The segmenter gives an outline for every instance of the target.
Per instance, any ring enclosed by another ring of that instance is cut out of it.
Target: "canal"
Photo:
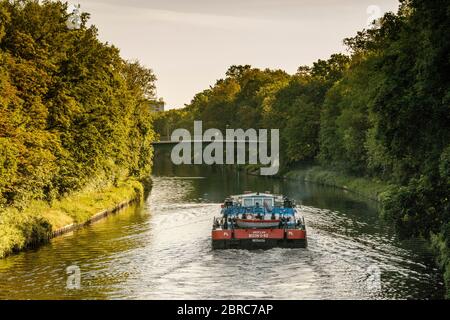
[[[226,167],[202,166],[173,166],[166,153],[157,151],[153,174],[153,187],[144,204],[127,208],[119,213],[79,230],[54,239],[47,245],[11,256],[0,261],[0,299],[248,299],[430,299],[443,297],[442,277],[433,265],[431,256],[421,241],[399,241],[389,226],[378,218],[377,204],[348,192],[314,184],[250,176]],[[306,220],[309,239],[307,249],[278,249],[251,251],[241,250],[211,251],[210,230],[213,217],[219,213],[221,202],[227,195],[241,193],[246,190],[282,193],[296,200]],[[70,270],[80,270],[79,286],[72,286]]]

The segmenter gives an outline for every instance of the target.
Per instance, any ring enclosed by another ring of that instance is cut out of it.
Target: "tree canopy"
[[[387,13],[373,26],[344,41],[348,48],[348,54],[334,54],[327,60],[319,60],[311,66],[299,66],[297,74],[289,75],[279,70],[260,70],[247,65],[230,67],[224,79],[218,80],[214,86],[196,95],[186,108],[165,115],[173,128],[194,120],[203,120],[205,128],[212,127],[222,129],[228,126],[236,128],[280,128],[281,160],[285,170],[299,162],[315,161],[326,167],[356,175],[361,175],[383,180],[396,186],[384,193],[382,204],[384,216],[392,221],[402,237],[415,236],[427,238],[440,233],[448,272],[446,278],[450,288],[449,244],[450,240],[450,85],[450,2],[443,0],[402,0],[397,14]]]
[[[89,14],[81,14],[81,24],[79,28],[67,28],[67,4],[57,1],[0,1],[0,207],[12,206],[23,207],[33,199],[51,200],[88,185],[99,186],[115,182],[127,176],[146,177],[150,174],[152,151],[151,143],[154,137],[148,100],[154,99],[156,77],[152,71],[135,61],[126,61],[120,57],[117,47],[99,41],[96,27],[87,25]]]

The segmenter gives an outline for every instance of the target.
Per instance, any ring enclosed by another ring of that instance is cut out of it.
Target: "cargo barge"
[[[211,237],[213,249],[268,249],[276,247],[289,248],[306,248],[307,244],[306,227],[304,219],[299,213],[297,208],[293,201],[284,196],[267,193],[254,193],[248,192],[244,194],[231,196],[225,200],[222,206],[220,217],[214,217]]]

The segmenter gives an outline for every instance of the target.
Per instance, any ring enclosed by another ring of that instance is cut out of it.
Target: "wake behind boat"
[[[221,212],[221,217],[214,218],[212,232],[212,249],[242,248],[249,249],[280,247],[291,248],[305,248],[307,245],[306,230],[304,218],[299,215],[295,206],[292,201],[285,197],[265,192],[267,193],[248,193],[232,196],[224,201]]]

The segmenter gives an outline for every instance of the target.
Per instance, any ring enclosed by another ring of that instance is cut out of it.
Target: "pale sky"
[[[119,48],[124,59],[137,59],[144,65],[153,69],[158,79],[157,85],[158,93],[166,102],[166,109],[182,107],[192,99],[195,94],[214,84],[217,79],[223,78],[228,67],[234,64],[248,64],[260,68],[282,69],[289,73],[295,73],[299,65],[309,65],[318,59],[327,59],[331,54],[345,51],[342,40],[365,28],[370,18],[388,11],[397,11],[398,0],[189,0],[69,0],[69,3],[81,5],[81,10],[91,14],[90,22],[98,26],[100,39],[113,44]]]

